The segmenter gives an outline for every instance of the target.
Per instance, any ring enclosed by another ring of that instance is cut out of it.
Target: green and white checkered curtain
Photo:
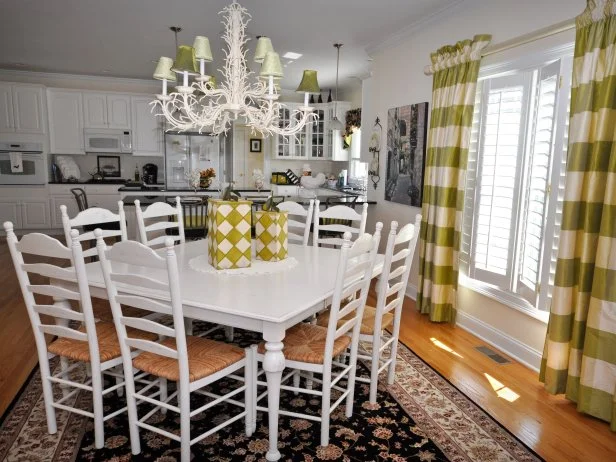
[[[420,240],[420,262],[417,304],[422,313],[428,313],[431,321],[440,322],[451,322],[455,320],[458,277],[458,259],[464,198],[465,177],[477,81],[482,50],[490,43],[491,35],[476,35],[474,39],[459,42],[455,45],[443,47],[431,55],[431,65],[426,67],[425,74],[434,74],[432,105],[424,183]]]
[[[569,145],[564,204],[554,290],[547,336],[542,362],[540,379],[550,393],[565,393],[567,398],[577,403],[578,410],[609,422],[612,430],[616,430],[616,0],[589,0],[587,9],[577,20],[577,28],[573,75]]]

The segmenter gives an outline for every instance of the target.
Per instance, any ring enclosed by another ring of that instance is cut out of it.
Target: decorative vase
[[[251,267],[251,222],[252,202],[247,200],[229,201],[218,199],[210,199],[208,209],[208,260],[211,265],[218,270]]]
[[[280,261],[288,258],[288,212],[264,211],[262,210],[255,213],[256,258],[265,261]]]
[[[212,178],[200,178],[200,188],[206,189],[210,186],[212,182]]]

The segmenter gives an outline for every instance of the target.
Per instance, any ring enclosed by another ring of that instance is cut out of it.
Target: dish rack
[[[272,172],[271,179],[271,184],[280,185],[300,185],[300,178],[290,169],[288,169],[284,172]]]

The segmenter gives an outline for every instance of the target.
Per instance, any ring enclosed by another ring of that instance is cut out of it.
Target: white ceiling
[[[149,79],[159,55],[174,57],[174,37],[168,26],[176,25],[184,28],[179,37],[179,43],[191,44],[195,35],[206,35],[210,40],[217,70],[221,65],[223,55],[220,35],[223,29],[218,12],[230,1],[224,0],[2,0],[0,6],[0,68]],[[357,78],[367,74],[371,67],[365,48],[375,45],[411,24],[416,24],[461,0],[242,0],[242,4],[253,15],[247,29],[250,36],[265,35],[271,37],[275,49],[282,55],[288,51],[303,53],[302,58],[286,66],[282,88],[294,89],[299,83],[303,69],[317,69],[321,88],[327,90],[335,85],[336,51],[332,43],[343,42],[340,64],[340,88],[349,88],[358,82]],[[248,59],[251,66],[255,39],[250,41]]]

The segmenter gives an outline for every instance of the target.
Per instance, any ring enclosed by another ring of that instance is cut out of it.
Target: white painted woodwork
[[[9,221],[13,223],[16,230],[29,229],[49,229],[51,226],[51,219],[49,211],[50,204],[47,193],[46,188],[36,187],[10,187],[8,188],[0,188],[0,222]]]
[[[48,430],[51,435],[57,433],[56,408],[88,416],[94,419],[95,447],[101,449],[105,443],[103,423],[105,419],[102,396],[112,390],[120,390],[123,386],[121,375],[115,374],[116,384],[104,390],[103,374],[121,364],[121,358],[115,358],[101,363],[96,329],[82,250],[77,238],[78,232],[73,230],[69,247],[64,246],[57,240],[49,236],[37,233],[27,235],[18,241],[11,224],[7,223],[4,227],[7,234],[7,241],[31,323],[38,353]],[[50,370],[49,361],[54,355],[48,351],[44,334],[80,341],[88,342],[90,357],[88,364],[91,371],[91,378],[84,383],[72,382],[69,375],[70,367],[65,357],[60,360],[60,372],[53,375]],[[33,258],[50,257],[63,259],[66,268],[45,263],[44,271],[53,275],[53,279],[46,285],[30,285],[29,272],[40,273],[42,266],[34,264],[24,265],[23,253],[28,253],[30,262]],[[92,392],[92,412],[80,409],[64,404],[64,400],[73,393],[69,387],[86,390]],[[40,305],[35,302],[34,293],[49,295],[54,297],[55,303],[51,305]],[[68,324],[69,319],[82,320],[83,330],[72,329]],[[52,383],[60,384],[62,392],[61,399],[54,398]],[[67,299],[78,300],[81,312],[74,311]],[[40,317],[39,313],[49,316],[56,322],[52,324],[45,323]],[[63,282],[71,285],[71,289],[55,285]]]
[[[47,89],[47,97],[50,143],[50,154],[85,154],[83,127],[83,120],[82,93],[78,91],[54,89]]]
[[[279,204],[278,205],[279,210],[288,212],[288,241],[298,243],[304,246],[308,245],[313,214],[314,206],[314,200],[310,200],[308,209],[306,209],[301,205],[292,201],[285,201]]]
[[[176,205],[172,206],[165,202],[157,202],[150,205],[144,210],[141,209],[140,200],[135,200],[135,210],[137,221],[137,228],[140,242],[145,245],[150,247],[154,247],[164,243],[167,238],[183,243],[185,242],[184,221],[182,208],[179,196],[176,196]],[[172,228],[178,228],[178,234],[168,236],[160,232]],[[163,222],[159,221],[152,223],[151,220],[164,218],[169,219],[169,217],[175,217],[175,221],[167,221]],[[146,224],[147,219],[150,224]]]
[[[180,440],[181,446],[181,462],[189,462],[191,458],[190,446],[211,434],[239,419],[244,418],[246,435],[251,436],[256,426],[256,405],[254,401],[256,394],[256,383],[254,347],[245,349],[245,356],[233,364],[218,372],[191,382],[189,376],[189,368],[187,342],[184,326],[183,302],[180,285],[180,276],[172,239],[166,239],[165,248],[158,253],[143,244],[133,241],[125,241],[107,249],[100,230],[96,230],[97,248],[107,294],[117,330],[122,353],[126,384],[130,436],[132,453],[138,455],[141,451],[139,436],[139,427]],[[236,389],[221,396],[208,393],[217,402],[226,401],[239,407],[241,411],[198,436],[191,435],[190,418],[210,407],[210,404],[191,411],[190,394],[224,377],[228,377],[241,382]],[[143,390],[135,391],[134,378],[135,370],[131,348],[150,352],[177,360],[179,372],[177,391],[171,397],[167,396],[166,379],[159,378],[150,383],[159,383],[161,388],[160,399],[154,399],[153,395],[146,396]],[[171,301],[173,322],[173,328],[154,321],[128,317],[123,314],[122,304],[129,300],[118,294],[118,288],[129,287],[141,294],[132,297],[138,301],[139,308],[159,313],[159,303],[151,289],[153,281],[148,277],[135,277],[136,273],[148,274],[159,273],[159,281],[169,282],[163,295]],[[180,413],[180,438],[145,422],[154,412],[150,412],[139,418],[137,405],[142,401]],[[155,341],[127,338],[126,325],[170,338],[175,338],[175,350]],[[229,398],[243,392],[244,404]],[[179,408],[167,404],[176,394]],[[123,266],[127,260],[137,267],[128,271]],[[243,378],[233,374],[243,368],[245,373]],[[154,213],[161,207],[154,207]]]
[[[0,133],[15,133],[13,109],[12,86],[10,83],[0,82]]]
[[[354,235],[358,238],[364,234],[367,219],[368,203],[362,204],[362,210],[361,214],[350,207],[343,205],[334,205],[323,211],[320,210],[320,201],[316,200],[315,205],[313,232],[313,245],[327,245],[340,246],[342,243],[342,238],[336,237],[324,237],[321,233],[324,231],[342,233],[348,232]],[[338,224],[320,224],[321,219],[350,220],[352,225]]]
[[[142,96],[131,96],[131,106],[133,155],[138,156],[163,156],[163,146],[162,137],[163,135],[161,118],[156,116],[151,110],[152,97]]]
[[[131,129],[131,103],[130,96],[126,95],[119,95],[109,94],[106,99],[107,105],[107,118],[108,128],[113,129]]]
[[[103,93],[91,93],[87,92],[83,93],[84,121],[84,128],[108,128],[107,117],[107,96]]]
[[[79,211],[76,201],[73,195],[54,195],[50,196],[51,224],[52,228],[62,228],[62,220],[60,206],[64,204],[67,208],[67,212],[69,216],[76,216]]]
[[[14,224],[15,229],[21,229],[22,227],[21,205],[20,202],[11,200],[0,199],[0,219],[4,222],[9,221]]]
[[[331,159],[335,161],[349,161],[349,149],[343,149],[342,133],[338,132],[330,132],[331,136],[330,146],[331,154]],[[337,107],[336,114],[339,121],[345,126],[346,113],[351,107],[350,103],[346,102],[338,102]],[[331,114],[333,114],[334,110],[332,105]]]
[[[21,226],[25,229],[48,229],[50,226],[49,200],[45,199],[29,199],[21,202],[22,212],[22,222]]]

